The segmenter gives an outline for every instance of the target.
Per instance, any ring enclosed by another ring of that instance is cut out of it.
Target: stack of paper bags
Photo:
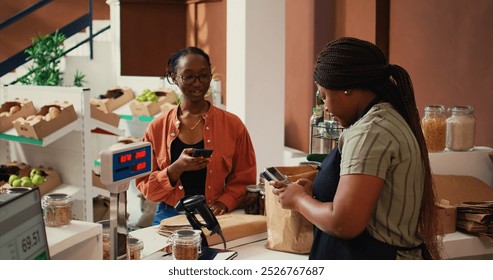
[[[485,202],[465,202],[460,204],[457,208],[457,227],[464,231],[478,236],[493,241],[493,201],[487,201]]]

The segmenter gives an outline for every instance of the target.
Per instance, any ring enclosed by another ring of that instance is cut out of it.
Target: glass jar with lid
[[[96,222],[102,225],[102,230],[103,250],[103,260],[110,260],[111,256],[110,257],[111,252],[110,251],[111,247],[110,236],[110,220],[103,220]]]
[[[453,106],[448,109],[451,115],[446,121],[446,146],[448,150],[455,151],[468,151],[474,149],[475,133],[476,121],[474,115],[474,109],[470,106]]]
[[[71,196],[63,193],[54,193],[52,194],[48,194],[43,197],[43,202],[42,202],[44,218],[45,225],[49,227],[59,227],[68,225],[72,219],[72,205],[73,201]]]
[[[257,185],[248,185],[246,188],[246,193],[244,201],[244,208],[245,214],[251,214],[256,215],[260,214],[260,201],[261,197],[260,194],[261,186]]]
[[[427,105],[424,109],[424,115],[421,121],[421,124],[423,132],[427,147],[429,152],[441,152],[445,150],[446,144],[446,124],[445,107],[442,105]]]
[[[128,240],[128,255],[130,260],[140,260],[142,257],[142,253],[144,248],[144,244],[142,240],[138,238],[133,237],[129,237]]]
[[[198,259],[201,253],[201,230],[187,230],[176,230],[171,236],[172,255],[174,260],[194,260]]]

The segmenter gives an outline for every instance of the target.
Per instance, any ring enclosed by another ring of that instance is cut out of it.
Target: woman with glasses
[[[299,212],[314,224],[314,239],[309,259],[405,259],[440,258],[441,243],[437,231],[437,219],[435,209],[435,199],[427,149],[421,128],[411,80],[406,70],[397,65],[389,64],[383,52],[372,43],[354,38],[344,37],[329,43],[319,55],[314,70],[314,80],[328,110],[345,129],[339,139],[338,145],[325,159],[313,184],[313,195],[308,195],[303,188],[312,188],[312,183],[306,180],[287,185],[280,182],[272,183],[283,207]]]
[[[143,140],[151,142],[154,154],[153,171],[150,175],[136,180],[137,187],[147,199],[158,203],[154,219],[152,225],[158,225],[161,220],[178,214],[174,207],[182,197],[196,195],[204,195],[208,204],[215,215],[221,215],[235,209],[242,200],[246,192],[246,185],[256,184],[256,159],[254,149],[247,128],[236,115],[216,107],[204,98],[212,80],[210,57],[200,48],[190,47],[176,51],[168,60],[166,78],[179,87],[183,95],[181,102],[178,106],[154,119],[146,130]],[[195,149],[213,149],[211,157],[192,156]]]

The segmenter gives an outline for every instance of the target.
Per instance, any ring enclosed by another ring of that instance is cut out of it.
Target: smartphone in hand
[[[286,184],[290,184],[291,183],[289,179],[276,168],[274,167],[268,167],[260,174],[262,177],[268,181],[278,181],[282,182]]]
[[[199,157],[201,156],[205,158],[210,158],[213,152],[213,149],[195,149],[193,153],[190,155],[193,157]]]

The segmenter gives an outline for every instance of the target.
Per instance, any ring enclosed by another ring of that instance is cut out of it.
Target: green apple
[[[44,177],[40,175],[36,174],[31,178],[31,182],[35,185],[33,186],[38,186],[42,184],[46,181],[45,177]]]
[[[30,175],[31,179],[34,175],[42,175],[42,171],[38,168],[33,168],[30,173]]]
[[[11,175],[10,176],[8,182],[11,186],[13,182],[13,181],[21,178],[18,177],[18,175],[13,174]]]
[[[22,181],[21,179],[21,186],[24,187],[33,187],[34,185],[30,179],[28,180],[27,180]]]
[[[13,186],[11,187],[20,187],[21,185],[22,180],[21,179],[17,179],[13,181],[11,185]]]

